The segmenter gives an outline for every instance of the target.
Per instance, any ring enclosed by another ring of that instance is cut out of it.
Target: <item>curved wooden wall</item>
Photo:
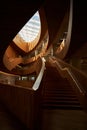
[[[15,85],[7,84],[0,83],[0,101],[4,103],[4,104],[10,111],[11,112],[23,123],[31,130],[36,129],[38,127],[40,110],[40,101],[41,97],[40,96],[41,92],[41,88],[40,83],[41,85],[41,79],[42,79],[45,67],[45,65],[43,61],[44,60],[39,59],[36,67],[35,68],[37,75],[37,76],[36,80],[34,84],[31,88],[29,87],[19,86]]]

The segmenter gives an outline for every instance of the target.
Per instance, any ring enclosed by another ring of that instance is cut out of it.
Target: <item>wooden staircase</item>
[[[46,64],[46,69],[43,80],[43,86],[42,101],[42,107],[45,108],[50,108],[50,109],[54,108],[59,109],[81,109],[81,107],[79,101],[75,92],[69,82],[66,78],[62,78],[58,72],[55,67],[53,67],[48,64]]]

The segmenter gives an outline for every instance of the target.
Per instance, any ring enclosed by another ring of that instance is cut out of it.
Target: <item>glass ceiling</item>
[[[20,31],[19,33],[18,33],[23,40],[27,43],[28,41],[28,43],[34,40],[37,36],[40,31],[41,26],[40,21],[39,12],[37,11],[33,16],[24,26]]]

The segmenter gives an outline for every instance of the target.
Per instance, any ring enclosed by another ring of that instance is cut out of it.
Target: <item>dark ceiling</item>
[[[8,45],[16,35],[23,26],[33,15],[42,5],[44,8],[47,20],[50,37],[50,43],[51,43],[59,27],[62,19],[63,19],[65,13],[63,13],[67,10],[70,0],[38,0],[40,1],[28,0],[23,1],[17,0],[11,0],[5,1],[3,0],[1,4],[0,2],[0,65],[1,63],[4,52]],[[73,0],[73,23],[72,30],[71,41],[70,45],[69,50],[66,57],[71,55],[81,46],[86,42],[87,36],[87,20],[86,16],[87,8],[86,4],[87,5],[85,1]],[[57,26],[57,30],[56,29]]]

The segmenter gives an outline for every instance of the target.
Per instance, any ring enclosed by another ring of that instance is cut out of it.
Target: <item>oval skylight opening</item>
[[[40,31],[41,26],[40,21],[39,12],[37,11],[32,17],[23,27],[18,34],[19,34],[20,37],[27,43],[29,43],[33,41],[38,35]]]

